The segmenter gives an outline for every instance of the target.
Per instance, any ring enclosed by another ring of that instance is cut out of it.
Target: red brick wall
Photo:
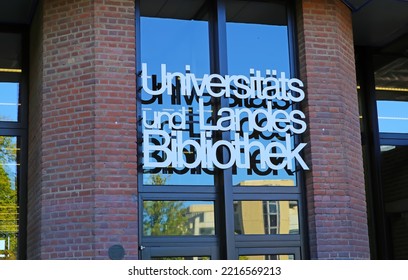
[[[134,23],[134,13],[133,0],[104,1],[100,0],[91,1],[87,0],[70,1],[62,0],[44,0],[43,5],[43,43],[42,103],[32,114],[41,116],[42,130],[38,132],[41,138],[42,156],[37,160],[42,166],[41,186],[35,183],[42,210],[39,226],[41,230],[41,239],[36,248],[29,249],[31,255],[44,259],[107,259],[109,246],[117,244],[123,245],[126,253],[125,258],[137,259],[137,200],[133,199],[137,191],[136,160],[136,107]],[[29,188],[35,177],[29,178]],[[37,249],[41,252],[33,254]]]
[[[369,250],[364,180],[359,121],[351,16],[350,10],[339,0],[297,0],[297,14],[300,66],[301,78],[305,83],[307,97],[303,105],[303,110],[307,115],[309,126],[304,139],[308,144],[305,154],[310,170],[306,174],[306,188],[311,259],[369,259]]]

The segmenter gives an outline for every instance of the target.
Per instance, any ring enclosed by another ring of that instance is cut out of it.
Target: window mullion
[[[220,230],[220,240],[225,241],[221,246],[221,258],[230,259],[235,259],[234,228],[234,218],[232,188],[232,168],[222,170],[216,169],[214,181],[215,185],[219,194],[219,200],[218,227]],[[211,0],[209,28],[210,32],[210,64],[212,72],[224,76],[228,74],[228,66],[226,36],[226,6],[224,0]],[[214,102],[215,105],[213,110],[214,115],[218,112],[220,108],[224,108],[229,106],[229,99],[222,97]],[[229,161],[229,156],[228,151],[217,149],[217,157],[220,161],[225,163]],[[225,132],[217,131],[215,141],[223,140],[230,141],[230,131]]]

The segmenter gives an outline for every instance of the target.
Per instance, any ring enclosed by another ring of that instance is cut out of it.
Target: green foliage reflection
[[[16,146],[11,137],[0,136],[0,259],[17,259],[17,244],[18,222],[17,192],[16,187],[14,170],[6,169],[8,165],[16,163]]]
[[[176,201],[144,201],[144,218],[144,234],[147,235],[157,236],[164,235],[185,235],[189,234],[188,226],[187,209],[182,202]]]
[[[188,225],[187,208],[182,201],[144,201],[143,204],[144,211],[143,212],[143,221],[144,235],[149,236],[178,235],[185,235],[190,234]],[[151,185],[166,185],[166,179],[163,175],[155,174],[150,176]]]

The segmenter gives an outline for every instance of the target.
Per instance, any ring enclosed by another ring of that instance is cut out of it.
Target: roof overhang
[[[11,0],[7,1],[0,1],[0,25],[27,25],[31,22],[38,0]]]
[[[356,45],[379,47],[384,47],[406,35],[408,30],[408,2],[400,0],[341,0],[352,10],[353,16],[354,39]],[[0,24],[30,24],[37,4],[38,0],[15,0],[11,1],[0,1]]]
[[[343,0],[352,10],[354,41],[355,46],[370,47],[374,52],[374,58],[373,63],[376,81],[376,85],[385,88],[407,88],[408,76],[408,1],[402,0]],[[404,94],[404,101],[406,99]]]
[[[355,45],[363,46],[384,47],[393,42],[407,35],[408,27],[408,1],[394,0],[343,0],[344,3],[349,6],[352,11],[354,36]]]
[[[354,41],[356,46],[367,46],[375,48],[380,53],[384,53],[407,58],[408,54],[408,1],[404,0],[341,0],[351,9],[353,22]],[[39,0],[11,0],[9,1],[0,1],[0,26],[19,25],[30,25]]]

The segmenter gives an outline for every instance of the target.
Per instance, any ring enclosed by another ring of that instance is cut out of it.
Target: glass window
[[[300,189],[295,175],[302,169],[308,169],[300,154],[305,144],[297,143],[295,138],[306,129],[304,114],[297,109],[297,104],[304,98],[303,83],[291,75],[296,71],[291,69],[287,17],[288,12],[284,1],[205,1],[153,0],[140,2],[140,25],[137,29],[138,57],[138,79],[139,96],[138,110],[141,151],[140,161],[142,185],[139,190],[143,201],[141,205],[142,234],[141,243],[147,248],[141,257],[162,256],[173,256],[163,249],[169,247],[169,239],[190,248],[195,241],[201,248],[213,246],[219,256],[236,259],[240,242],[253,241],[254,234],[264,235],[263,240],[276,241],[278,234],[299,234],[298,205]],[[162,249],[159,254],[149,254],[149,247]],[[301,244],[297,236],[286,236],[287,240]],[[206,256],[195,251],[190,256]],[[253,253],[261,256],[264,252]],[[183,254],[176,254],[176,259]]]
[[[17,146],[17,137],[0,136],[0,259],[17,259],[17,243],[19,220],[18,191],[18,185],[17,175],[19,167],[18,158],[17,154],[19,150]]]
[[[297,201],[259,201],[234,201],[235,230],[235,234],[267,234],[271,235],[276,234],[299,234],[299,221],[298,217],[299,213]]]
[[[291,78],[289,54],[288,27],[286,21],[286,5],[272,2],[248,1],[227,1],[227,30],[228,74],[233,75],[240,75],[241,79],[236,81],[231,87],[239,94],[231,95],[229,105],[238,117],[239,123],[232,132],[232,140],[246,142],[241,149],[240,158],[241,163],[249,162],[250,168],[244,164],[234,166],[233,174],[233,186],[296,186],[295,161],[287,159],[281,156],[285,151],[294,149],[293,134],[300,134],[306,127],[303,113],[292,108],[294,104],[301,101],[302,97],[299,93],[301,84]]]
[[[142,89],[141,98],[143,145],[143,185],[213,185],[213,167],[201,163],[206,162],[207,153],[205,146],[213,137],[212,133],[201,134],[200,117],[206,121],[211,113],[211,99],[207,92],[203,92],[201,81],[202,77],[210,72],[208,25],[206,21],[196,20],[142,16],[140,24],[141,28],[141,51],[142,75],[141,79]],[[145,7],[142,14],[149,15],[151,7],[143,0]],[[168,1],[168,5],[164,4],[164,14],[171,4],[178,5],[172,1]],[[152,180],[160,177],[151,175],[160,175],[161,180]],[[187,8],[184,13],[190,13]],[[171,15],[177,16],[169,11]]]
[[[408,101],[383,100],[378,100],[377,103],[377,107],[379,127],[379,132],[396,133],[408,133]]]
[[[143,234],[146,236],[160,236],[205,235],[215,235],[214,203],[206,201],[143,201]]]

